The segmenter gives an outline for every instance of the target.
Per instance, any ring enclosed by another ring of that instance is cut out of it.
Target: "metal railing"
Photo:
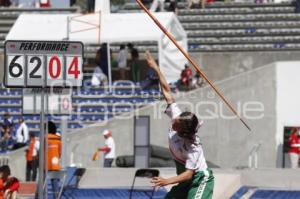
[[[248,167],[253,169],[257,169],[258,167],[258,152],[262,144],[263,143],[257,143],[259,144],[255,144],[252,148],[249,154],[248,159]]]

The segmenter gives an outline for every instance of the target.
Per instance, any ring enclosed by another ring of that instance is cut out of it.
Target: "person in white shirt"
[[[154,177],[151,182],[157,187],[165,186],[171,184],[175,184],[165,197],[165,199],[211,199],[213,194],[214,178],[212,171],[207,166],[202,147],[199,138],[195,135],[203,123],[203,121],[199,121],[196,115],[190,112],[182,112],[177,105],[171,93],[171,90],[159,67],[150,53],[147,50],[146,54],[149,67],[155,70],[158,76],[163,95],[168,105],[165,113],[171,118],[172,122],[170,128],[168,137],[169,141],[169,148],[176,165],[177,176],[168,178],[158,177]]]
[[[98,149],[98,151],[104,152],[104,167],[111,167],[112,165],[112,163],[115,158],[115,144],[114,140],[112,136],[112,132],[109,130],[104,130],[103,133],[102,133],[105,139],[105,146],[101,148]]]
[[[26,124],[24,119],[22,117],[19,121],[19,126],[17,130],[16,131],[16,143],[14,147],[14,149],[16,149],[24,146],[28,143],[29,139],[29,133],[28,126]]]
[[[164,6],[165,0],[153,0],[152,4],[150,8],[150,11],[155,12],[156,12],[156,11],[159,5],[160,11],[160,12],[164,12],[165,11]]]
[[[121,80],[125,80],[126,78],[126,73],[127,61],[128,53],[126,49],[124,44],[123,44],[121,45],[120,46],[120,50],[118,56],[118,66],[120,74],[120,78]]]

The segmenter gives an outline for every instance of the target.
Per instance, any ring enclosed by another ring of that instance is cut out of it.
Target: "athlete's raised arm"
[[[151,68],[157,73],[159,80],[162,91],[162,92],[167,103],[167,104],[171,104],[175,102],[175,101],[171,93],[171,90],[164,76],[160,70],[160,69],[153,57],[149,51],[146,51],[146,59],[150,68]]]

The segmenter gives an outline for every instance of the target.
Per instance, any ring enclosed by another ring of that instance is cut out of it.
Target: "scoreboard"
[[[59,41],[18,41],[10,40],[5,42],[5,78],[4,82],[6,87],[34,88],[35,87],[78,87],[82,86],[83,74],[83,45],[81,42]]]

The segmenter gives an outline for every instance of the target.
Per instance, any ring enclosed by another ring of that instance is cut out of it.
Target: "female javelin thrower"
[[[165,199],[211,199],[213,194],[214,180],[213,173],[207,166],[202,147],[196,134],[203,122],[198,120],[197,116],[190,112],[182,112],[177,105],[173,97],[169,86],[159,67],[150,53],[146,51],[146,57],[149,67],[153,69],[157,73],[160,83],[163,95],[168,105],[166,113],[172,120],[172,124],[168,135],[170,151],[174,160],[175,159],[177,176],[165,179],[161,177],[154,177],[151,182],[157,187],[165,186],[171,184],[179,183],[171,189],[165,197]]]

